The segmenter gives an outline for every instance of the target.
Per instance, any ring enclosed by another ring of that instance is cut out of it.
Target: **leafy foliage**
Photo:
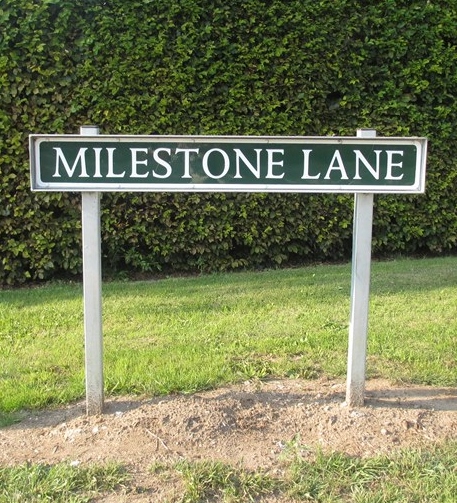
[[[38,194],[29,192],[27,138],[29,133],[76,133],[81,124],[96,123],[104,134],[169,134],[354,135],[357,127],[375,127],[380,136],[428,136],[430,143],[426,195],[414,196],[377,196],[375,209],[374,250],[376,254],[456,251],[457,219],[454,200],[457,184],[455,164],[457,96],[457,10],[453,2],[442,0],[405,2],[391,0],[360,2],[354,0],[284,1],[261,2],[257,0],[171,0],[139,1],[105,0],[4,0],[0,12],[3,29],[0,40],[0,285],[78,273],[81,267],[80,244],[80,202],[78,194]],[[174,195],[166,194],[110,194],[103,196],[103,240],[105,265],[116,270],[222,270],[347,257],[351,246],[352,198],[344,196],[239,194]]]

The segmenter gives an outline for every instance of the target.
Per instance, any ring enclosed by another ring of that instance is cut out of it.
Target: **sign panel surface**
[[[32,191],[91,191],[232,192],[326,192],[419,193],[424,191],[427,139],[421,138],[297,137],[140,136],[102,135],[93,136],[71,135],[30,135],[31,180]]]

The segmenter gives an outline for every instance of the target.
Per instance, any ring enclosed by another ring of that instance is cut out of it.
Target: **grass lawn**
[[[103,312],[105,388],[107,394],[189,392],[243,379],[282,376],[312,378],[322,375],[343,377],[346,372],[351,270],[349,264],[341,265],[319,265],[294,269],[215,275],[136,282],[106,282],[103,286]],[[457,257],[446,258],[373,262],[372,270],[367,377],[382,377],[405,382],[452,386],[457,384],[456,352],[457,334]],[[0,291],[0,411],[6,413],[21,409],[64,403],[84,396],[84,350],[82,288],[80,284],[58,283],[35,288]]]

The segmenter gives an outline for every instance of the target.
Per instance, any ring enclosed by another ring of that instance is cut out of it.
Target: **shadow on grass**
[[[79,418],[86,417],[86,401],[79,401],[63,407],[50,408],[36,411],[24,410],[10,414],[11,420],[4,425],[12,429],[17,429],[57,427],[59,425]],[[104,403],[103,416],[116,415],[121,415],[129,411],[135,410],[148,402],[139,398],[133,397],[109,397]]]

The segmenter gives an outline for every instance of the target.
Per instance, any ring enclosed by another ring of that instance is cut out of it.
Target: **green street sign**
[[[293,137],[145,136],[102,135],[91,136],[74,135],[30,135],[31,188],[35,191],[91,191],[230,192],[326,192],[365,193],[424,193],[427,140],[423,138]]]

